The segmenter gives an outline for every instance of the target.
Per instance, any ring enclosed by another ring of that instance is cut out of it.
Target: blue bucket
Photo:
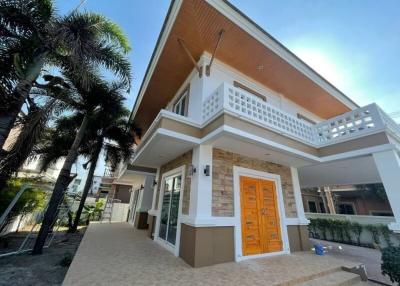
[[[314,244],[315,250],[315,254],[318,255],[323,256],[324,254],[324,246],[320,244],[316,244],[315,246]]]

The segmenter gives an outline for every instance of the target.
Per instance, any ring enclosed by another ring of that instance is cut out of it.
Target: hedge
[[[312,237],[330,241],[373,248],[381,247],[383,242],[385,242],[387,246],[392,246],[392,243],[390,235],[390,231],[386,225],[380,224],[362,224],[345,220],[338,220],[330,219],[317,218],[313,219],[310,219],[309,230]],[[372,237],[372,243],[368,244],[361,244],[361,235],[364,231],[368,231]]]

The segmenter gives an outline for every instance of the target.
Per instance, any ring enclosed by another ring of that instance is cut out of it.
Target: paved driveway
[[[358,262],[365,264],[368,276],[371,279],[391,285],[393,285],[388,277],[381,274],[381,253],[379,250],[337,243],[326,241],[321,240],[313,239],[315,241],[321,243],[325,246],[332,246],[332,249],[327,249],[327,255],[331,257],[339,258],[344,259],[349,261]],[[341,245],[342,250],[338,249]]]
[[[179,258],[174,256],[156,243],[147,237],[144,231],[134,230],[132,226],[126,223],[105,223],[101,224],[91,224],[86,233],[65,278],[63,285],[191,285],[242,285],[272,285],[284,282],[301,281],[327,271],[338,269],[342,266],[353,267],[357,263],[351,263],[331,257],[319,257],[310,253],[301,253],[292,255],[278,256],[271,258],[255,259],[237,263],[227,263],[201,268],[192,268]]]

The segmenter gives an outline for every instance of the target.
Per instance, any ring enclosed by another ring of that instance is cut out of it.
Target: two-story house
[[[228,2],[220,0],[174,0],[171,5],[144,78],[130,119],[143,130],[132,161],[119,176],[120,180],[136,177],[131,183],[136,189],[144,182],[144,178],[155,174],[155,180],[149,180],[152,204],[148,212],[149,236],[194,267],[244,259],[282,254],[308,249],[308,230],[301,197],[299,171],[304,168],[304,180],[307,185],[323,185],[325,180],[330,184],[362,183],[361,176],[373,176],[384,184],[396,221],[390,228],[400,232],[400,193],[398,187],[400,171],[400,127],[374,103],[361,108]]]

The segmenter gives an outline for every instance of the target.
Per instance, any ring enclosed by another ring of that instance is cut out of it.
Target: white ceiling
[[[134,159],[133,165],[156,168],[174,159],[180,155],[194,148],[196,144],[191,142],[186,141],[176,138],[157,133],[151,140],[147,146],[143,146],[144,148],[142,152]]]
[[[366,157],[361,157],[326,163],[319,164],[311,166],[307,166],[299,168],[299,178],[301,187],[318,187],[326,185],[335,185],[358,184],[376,183],[381,181],[380,177],[372,156],[364,156]]]
[[[144,174],[136,173],[129,170],[125,170],[118,180],[114,181],[114,184],[127,185],[129,185],[133,187],[134,188],[141,187],[139,186],[144,185],[144,183],[146,175]]]
[[[278,151],[272,148],[259,145],[252,141],[250,142],[244,138],[240,139],[229,134],[224,134],[226,135],[221,136],[214,140],[212,144],[216,148],[224,149],[225,150],[244,155],[249,157],[267,161],[287,166],[291,166],[298,167],[308,165],[313,162],[294,156],[296,155],[290,154],[290,155],[285,153],[281,150]]]

